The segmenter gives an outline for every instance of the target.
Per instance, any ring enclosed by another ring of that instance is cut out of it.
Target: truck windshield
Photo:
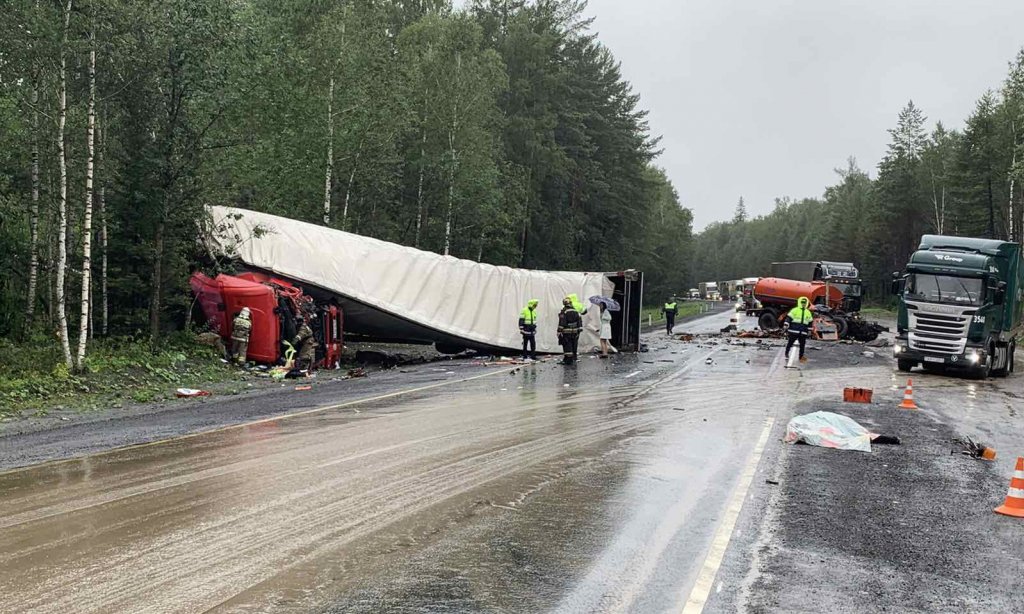
[[[859,297],[862,293],[862,286],[858,284],[836,283],[832,282],[831,285],[841,290],[845,296],[852,297]]]
[[[984,297],[983,279],[925,274],[912,274],[908,281],[906,293],[909,298],[939,303],[950,303],[968,305],[981,305]]]

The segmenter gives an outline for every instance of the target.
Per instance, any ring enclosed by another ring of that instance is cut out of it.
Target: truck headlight
[[[977,364],[981,358],[980,354],[977,351],[973,350],[966,353],[966,359],[972,364]]]
[[[895,344],[893,347],[893,353],[894,355],[898,355],[902,353],[903,352],[903,348],[900,344]]]

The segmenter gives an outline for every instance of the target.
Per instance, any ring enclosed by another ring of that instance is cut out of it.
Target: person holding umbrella
[[[610,351],[615,351],[610,342],[612,337],[612,311],[618,311],[621,309],[617,301],[608,297],[598,296],[589,297],[589,303],[599,305],[600,315],[600,324],[599,335],[601,351],[601,358],[607,358]]]
[[[609,357],[608,355],[612,333],[612,329],[611,325],[612,319],[611,312],[604,303],[599,304],[601,326],[599,335],[601,351],[600,357],[604,359]]]

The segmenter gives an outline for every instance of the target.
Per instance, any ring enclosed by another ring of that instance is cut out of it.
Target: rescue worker
[[[579,299],[577,294],[570,294],[565,297],[570,300],[573,307],[581,316],[586,315],[588,309]]]
[[[231,337],[232,343],[231,352],[234,362],[240,366],[244,365],[246,361],[247,349],[251,333],[252,325],[249,307],[243,307],[237,317],[233,320]]]
[[[536,360],[536,344],[537,316],[536,309],[539,304],[538,299],[530,299],[525,307],[521,311],[519,319],[519,329],[523,339],[523,345],[522,356],[523,360]]]
[[[664,313],[666,320],[666,330],[668,335],[672,334],[674,327],[675,318],[678,313],[678,308],[676,300],[674,297],[670,297],[664,304],[661,311]]]
[[[807,337],[810,333],[810,326],[813,321],[813,313],[809,307],[811,301],[806,297],[800,297],[797,302],[797,306],[790,310],[784,320],[783,328],[788,331],[788,338],[785,355],[789,359],[789,353],[795,343],[799,342],[799,362],[806,362],[805,351]]]
[[[559,315],[558,326],[557,330],[559,341],[563,349],[563,364],[574,364],[578,357],[578,344],[579,336],[582,330],[582,318],[579,311],[575,307],[571,298],[567,297],[563,301],[563,307]]]
[[[296,366],[299,370],[306,371],[310,371],[315,361],[315,351],[318,344],[314,336],[310,322],[313,316],[307,316],[302,319],[302,322],[292,343],[293,347],[298,347],[298,357]]]

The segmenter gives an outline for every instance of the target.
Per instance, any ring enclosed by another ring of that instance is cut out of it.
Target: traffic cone
[[[1005,515],[1024,518],[1024,457],[1018,457],[1015,469],[1004,504],[994,509],[994,512]]]
[[[913,397],[912,380],[908,379],[902,403],[898,407],[902,409],[916,410],[921,409],[914,403]]]

